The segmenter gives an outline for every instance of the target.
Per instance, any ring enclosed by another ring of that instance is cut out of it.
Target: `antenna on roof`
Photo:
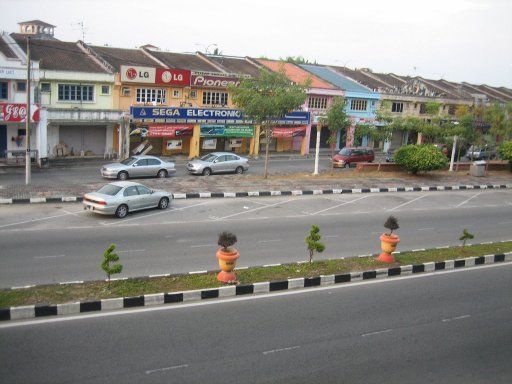
[[[85,35],[88,28],[86,27],[85,26],[83,21],[80,21],[78,22],[70,25],[75,26],[77,26],[77,28],[74,28],[75,30],[78,29],[81,31],[82,36],[82,40],[85,44]]]

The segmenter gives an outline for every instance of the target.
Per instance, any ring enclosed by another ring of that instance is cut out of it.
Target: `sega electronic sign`
[[[133,118],[137,120],[163,120],[169,122],[190,122],[190,123],[206,121],[229,122],[239,122],[252,123],[251,119],[244,116],[242,110],[230,109],[211,109],[189,108],[161,107],[131,107],[131,114]],[[310,124],[310,112],[296,111],[287,114],[282,118],[272,119],[276,125],[306,125]]]
[[[190,86],[191,72],[188,70],[169,68],[159,68],[135,66],[130,66],[122,65],[120,70],[121,80],[123,82],[141,83],[152,84],[165,85],[186,86]]]

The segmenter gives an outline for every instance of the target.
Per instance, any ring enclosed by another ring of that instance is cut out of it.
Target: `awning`
[[[306,127],[304,126],[302,127],[276,127],[272,129],[274,138],[288,138],[292,137],[305,136],[306,132]]]
[[[193,125],[148,125],[148,132],[147,137],[162,137],[173,138],[187,136],[192,136],[193,132]]]

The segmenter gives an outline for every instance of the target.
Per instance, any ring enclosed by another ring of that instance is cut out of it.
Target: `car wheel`
[[[169,199],[166,197],[162,197],[164,198],[161,198],[158,204],[158,208],[164,210],[162,209],[166,209],[169,205]]]
[[[349,169],[350,167],[350,163],[345,163],[344,168]]]
[[[236,174],[243,174],[243,171],[244,173],[243,167],[240,166],[236,168],[235,171]]]
[[[159,178],[166,178],[167,176],[167,171],[163,169],[162,169],[158,171],[157,176]]]
[[[124,171],[118,173],[117,178],[120,180],[127,180],[128,178],[128,173]]]
[[[118,206],[117,210],[116,208],[115,216],[119,218],[125,218],[128,213],[128,209],[127,205],[123,204],[119,206]]]
[[[203,176],[207,176],[211,175],[212,172],[210,168],[205,168],[202,173]]]

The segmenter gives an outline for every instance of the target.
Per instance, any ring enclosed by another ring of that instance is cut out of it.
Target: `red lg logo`
[[[129,68],[128,70],[127,68],[126,74],[127,78],[131,80],[135,79],[137,76],[137,71],[133,68]]]

